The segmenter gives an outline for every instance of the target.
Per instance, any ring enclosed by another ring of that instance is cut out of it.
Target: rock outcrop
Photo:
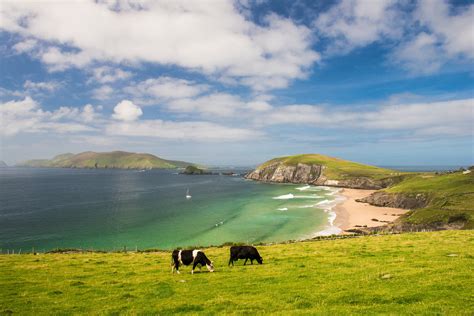
[[[275,164],[270,164],[262,168],[258,168],[246,175],[246,178],[249,179],[268,182],[289,183],[314,183],[319,179],[321,172],[322,167],[318,165],[309,165],[300,163],[295,166],[289,166],[279,163],[273,163]]]
[[[340,180],[330,179],[324,175],[325,166],[321,165],[299,163],[295,165],[287,165],[280,162],[273,162],[275,163],[270,163],[256,169],[245,176],[245,178],[260,181],[282,183],[307,184],[332,186],[337,187],[342,187],[360,189],[374,189],[376,190],[384,188],[397,182],[398,178],[389,178],[378,180],[366,177],[355,177],[348,179]]]
[[[208,175],[212,174],[212,173],[208,171],[197,167],[192,165],[186,167],[182,174],[189,175]]]
[[[391,193],[380,191],[373,193],[365,198],[356,200],[358,202],[367,203],[376,206],[388,207],[408,209],[413,209],[425,207],[429,201],[427,195],[423,194],[411,194]]]

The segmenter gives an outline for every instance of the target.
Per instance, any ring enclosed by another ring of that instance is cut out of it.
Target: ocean
[[[191,176],[183,175],[171,170],[115,170],[2,168],[0,172],[0,247],[2,252],[16,250],[30,251],[33,247],[37,252],[61,248],[79,248],[95,250],[141,249],[219,245],[228,242],[256,243],[261,242],[276,242],[307,238],[320,234],[328,234],[338,232],[331,224],[335,216],[331,209],[339,198],[336,189],[301,185],[259,183],[232,176],[207,175]],[[185,199],[188,188],[192,199]]]

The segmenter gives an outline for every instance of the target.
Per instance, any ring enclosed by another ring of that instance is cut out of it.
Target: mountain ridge
[[[20,167],[39,167],[62,168],[77,168],[114,169],[170,169],[183,168],[189,165],[195,165],[192,163],[174,160],[167,160],[148,153],[135,153],[122,151],[100,152],[87,151],[76,154],[68,153],[56,155],[51,159],[37,159],[29,160],[16,165]]]

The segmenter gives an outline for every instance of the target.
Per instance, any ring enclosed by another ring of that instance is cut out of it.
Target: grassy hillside
[[[194,313],[279,314],[433,314],[472,315],[474,311],[474,284],[472,280],[474,252],[474,231],[445,231],[439,232],[365,237],[341,240],[329,240],[258,247],[264,259],[264,265],[243,266],[241,260],[232,268],[227,267],[229,247],[205,249],[206,254],[214,261],[216,272],[189,274],[190,268],[183,268],[180,275],[170,273],[170,252],[150,253],[110,253],[15,255],[0,255],[0,314],[71,314],[75,313],[88,314],[161,314],[168,315]]]
[[[20,166],[35,167],[48,167],[71,168],[108,168],[131,169],[178,168],[190,165],[190,163],[178,161],[166,160],[150,154],[125,152],[121,151],[115,151],[113,152],[105,152],[101,153],[93,152],[85,152],[78,154],[65,154],[59,155],[50,160],[31,160],[20,164]]]
[[[401,193],[413,195],[420,194],[428,195],[429,199],[429,203],[425,208],[417,209],[402,219],[406,222],[416,224],[441,223],[446,224],[458,221],[467,222],[465,228],[474,228],[474,173],[464,174],[460,172],[440,175],[432,174],[421,174],[413,176],[383,191],[391,193]]]
[[[402,174],[401,172],[353,162],[323,155],[317,154],[303,154],[276,158],[268,161],[256,168],[263,168],[271,164],[279,162],[285,165],[296,165],[299,163],[323,165],[327,168],[324,171],[324,175],[331,179],[338,180],[350,179],[357,177],[369,177],[375,179],[380,179]]]

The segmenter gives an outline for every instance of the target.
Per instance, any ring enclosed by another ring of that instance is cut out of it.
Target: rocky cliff
[[[386,207],[400,208],[407,209],[415,209],[424,207],[429,203],[427,194],[422,194],[390,193],[382,191],[378,191],[373,193],[365,198],[356,200],[358,202],[368,203],[372,205]]]
[[[308,184],[361,189],[382,189],[398,181],[396,177],[380,179],[374,179],[369,177],[359,176],[351,177],[348,179],[330,179],[325,174],[326,166],[317,164],[312,164],[298,163],[295,165],[288,165],[278,160],[277,162],[265,164],[246,175],[245,178],[260,181],[282,183]]]

